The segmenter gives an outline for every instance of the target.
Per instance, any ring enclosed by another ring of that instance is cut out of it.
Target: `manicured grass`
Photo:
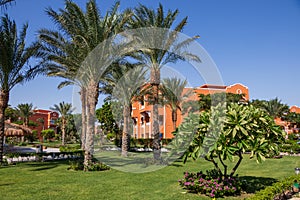
[[[178,184],[177,180],[183,177],[183,172],[187,171],[194,172],[201,170],[211,169],[212,165],[202,160],[198,161],[189,161],[185,165],[180,162],[175,162],[171,165],[155,171],[144,173],[127,173],[113,169],[108,171],[96,172],[79,172],[67,170],[68,162],[21,163],[14,166],[4,167],[0,167],[0,185],[1,195],[0,199],[8,200],[13,199],[72,199],[98,199],[121,200],[160,199],[170,199],[174,200],[191,199],[209,199],[209,198],[193,194],[186,193]],[[294,174],[294,168],[300,166],[300,158],[287,156],[281,159],[267,159],[263,164],[258,164],[253,160],[249,160],[247,154],[238,171],[239,176],[251,183],[248,190],[253,192],[277,180],[283,179]],[[239,197],[234,198],[225,198],[228,199],[239,199]]]

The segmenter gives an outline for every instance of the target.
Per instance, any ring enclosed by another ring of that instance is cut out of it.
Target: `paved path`
[[[26,147],[18,146],[15,146],[11,147],[6,147],[10,150],[9,151],[15,152],[26,153],[34,153],[38,152],[39,149],[34,147]],[[59,149],[60,148],[46,148],[48,149],[43,149],[43,152],[50,153],[60,152]]]

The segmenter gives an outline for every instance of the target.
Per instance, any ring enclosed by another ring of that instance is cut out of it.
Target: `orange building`
[[[132,106],[132,116],[134,123],[133,132],[132,137],[138,139],[142,138],[145,139],[153,139],[153,134],[151,130],[152,126],[152,119],[151,115],[153,112],[153,106],[148,104],[147,101],[135,101]],[[185,93],[192,89],[193,93],[186,99],[195,101],[199,100],[199,94],[206,94],[204,95],[223,92],[229,93],[240,94],[244,94],[245,100],[249,100],[249,95],[248,88],[241,84],[237,83],[229,86],[211,85],[206,84],[196,88],[186,88],[183,93]],[[168,139],[173,138],[172,132],[174,131],[172,119],[172,113],[170,107],[166,106],[159,106],[159,119],[160,131],[163,139]],[[178,127],[184,118],[179,110],[177,112],[177,119],[176,126]]]
[[[56,123],[55,123],[59,116],[60,115],[56,112],[54,111],[39,109],[37,109],[33,111],[35,113],[28,119],[34,122],[39,126],[35,127],[31,127],[31,129],[36,130],[37,130],[38,136],[40,138],[41,138],[41,134],[40,136],[42,130],[48,129],[50,128],[55,130],[55,132],[57,127]]]
[[[300,128],[300,127],[297,127],[297,125],[293,123],[283,120],[285,119],[279,118],[275,118],[275,122],[277,125],[282,126],[287,134],[298,133]],[[294,106],[296,105],[290,107],[290,112],[293,113],[291,112],[295,113],[300,114],[300,107],[296,107],[298,106]]]

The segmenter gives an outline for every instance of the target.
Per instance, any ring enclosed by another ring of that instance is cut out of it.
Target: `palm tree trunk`
[[[62,144],[64,147],[65,143],[65,132],[66,120],[63,116],[62,119]]]
[[[159,161],[161,158],[161,150],[159,134],[159,115],[158,106],[159,102],[158,97],[159,99],[158,93],[160,81],[160,71],[159,67],[155,66],[154,65],[151,69],[150,80],[150,84],[152,85],[153,89],[153,95],[154,99],[152,123],[152,132],[154,137],[153,142],[153,153],[154,159]]]
[[[156,160],[160,160],[161,156],[161,151],[159,133],[159,119],[158,102],[159,104],[158,97],[158,92],[160,81],[160,72],[158,68],[157,67],[153,67],[151,71],[150,80],[151,84],[153,87],[153,92],[154,100],[153,111],[152,130],[154,138],[153,141],[153,147],[154,159]]]
[[[128,156],[129,142],[129,128],[130,112],[130,106],[126,105],[124,105],[123,112],[124,122],[123,126],[122,143],[122,151],[121,155],[124,157],[126,157]]]
[[[86,135],[86,89],[83,87],[82,86],[80,93],[81,100],[82,106],[82,111],[81,115],[82,119],[81,134],[81,147],[83,151],[85,151]]]
[[[29,123],[29,117],[26,117],[25,120],[25,126],[28,127]]]
[[[177,117],[177,110],[172,110],[172,117],[173,127],[174,131],[176,131],[176,127]]]
[[[94,151],[94,144],[95,124],[95,110],[99,94],[99,90],[98,85],[95,81],[91,80],[87,88],[87,122],[85,150],[84,161],[84,170],[87,171],[92,163],[92,159]]]
[[[8,106],[9,96],[9,91],[7,90],[1,90],[0,93],[0,164],[4,163],[3,162],[4,144],[5,124],[5,110]]]

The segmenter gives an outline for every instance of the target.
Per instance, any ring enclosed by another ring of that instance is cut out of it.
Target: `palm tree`
[[[160,70],[166,63],[174,63],[179,60],[185,60],[189,59],[200,62],[200,59],[196,56],[190,53],[181,51],[187,46],[199,36],[179,42],[175,39],[178,39],[178,33],[182,31],[187,22],[187,17],[183,18],[176,26],[175,23],[176,18],[179,13],[177,9],[174,12],[169,10],[166,14],[161,3],[156,11],[145,6],[141,5],[134,9],[134,15],[130,26],[132,29],[149,28],[146,32],[142,30],[136,31],[136,35],[135,39],[141,43],[145,43],[145,41],[149,41],[150,44],[144,45],[149,47],[140,49],[137,53],[132,55],[132,56],[150,69],[150,84],[152,87],[154,101],[152,117],[153,116],[152,130],[154,137],[153,143],[154,155],[154,159],[159,160],[160,158],[159,127],[158,103],[158,93],[160,82]],[[170,32],[169,29],[173,28],[174,25],[174,31]],[[172,52],[172,50],[176,50],[176,52]]]
[[[33,115],[33,112],[34,108],[32,103],[29,104],[27,103],[23,104],[18,104],[16,108],[17,112],[19,116],[19,117],[23,118],[24,121],[23,126],[24,124],[27,128],[29,124],[29,117]]]
[[[7,10],[5,9],[7,9],[7,5],[8,6],[15,2],[15,0],[0,0],[0,5],[1,9]]]
[[[112,94],[113,98],[117,100],[122,105],[123,109],[123,122],[122,145],[122,151],[121,155],[125,157],[127,157],[129,146],[131,127],[131,116],[132,104],[139,89],[139,88],[143,86],[145,82],[145,76],[146,70],[141,67],[135,67],[131,69],[128,70],[125,65],[123,73],[122,71],[121,73],[122,77],[115,80],[114,89]],[[114,113],[119,113],[115,111],[114,111]],[[119,69],[122,67],[121,65]]]
[[[281,117],[289,112],[289,106],[285,104],[284,104],[277,98],[266,101],[262,104],[262,109],[266,111],[268,114],[274,118]]]
[[[80,79],[76,77],[77,75],[77,71],[80,67],[80,63],[84,60],[83,59],[79,52],[80,48],[66,40],[59,32],[51,31],[45,29],[39,30],[39,38],[42,45],[41,51],[43,57],[45,61],[41,63],[47,71],[47,76],[64,78],[66,80],[62,82],[56,87],[59,89],[71,85],[75,85],[80,88],[81,110],[81,148],[85,151],[86,126],[86,89]]]
[[[44,53],[49,61],[46,65],[50,65],[54,71],[53,75],[60,76],[68,80],[62,85],[67,85],[74,82],[78,83],[81,89],[80,93],[82,104],[82,119],[86,120],[81,124],[86,125],[85,162],[86,170],[91,162],[93,153],[93,144],[95,113],[95,109],[99,94],[99,81],[103,80],[110,62],[114,59],[109,56],[111,47],[111,41],[105,42],[106,40],[123,30],[124,26],[129,18],[131,17],[131,13],[127,10],[122,13],[118,13],[119,2],[115,3],[111,10],[106,13],[105,17],[101,17],[100,13],[94,0],[89,0],[86,5],[86,13],[84,13],[80,7],[71,1],[66,1],[65,6],[65,10],[60,10],[56,12],[50,8],[47,9],[47,13],[58,27],[60,32],[44,29],[40,31],[40,37],[46,45]],[[102,42],[101,48],[94,49]],[[107,55],[101,56],[100,52]],[[95,57],[100,59],[95,62]]]
[[[61,117],[61,122],[62,138],[62,145],[65,145],[65,140],[66,126],[68,117],[70,116],[73,111],[72,106],[72,104],[63,102],[62,102],[57,105],[56,103],[54,106],[55,107],[50,107],[50,109],[59,113],[60,113]]]
[[[160,90],[162,95],[163,103],[164,104],[170,107],[172,114],[172,119],[174,132],[176,130],[177,114],[177,110],[180,110],[181,112],[181,105],[184,99],[189,93],[183,94],[183,91],[187,84],[187,81],[185,80],[183,81],[177,78],[166,78],[168,79],[163,79],[163,83],[161,88]]]
[[[19,35],[15,21],[11,21],[7,15],[5,16],[1,18],[0,31],[0,162],[2,162],[3,156],[4,122],[5,115],[5,111],[8,106],[9,96],[11,89],[18,84],[23,83],[35,77],[40,71],[40,66],[30,66],[28,63],[29,59],[36,55],[38,51],[39,47],[36,43],[34,43],[28,47],[25,46],[25,41],[27,29],[28,25],[26,23],[21,30]]]

